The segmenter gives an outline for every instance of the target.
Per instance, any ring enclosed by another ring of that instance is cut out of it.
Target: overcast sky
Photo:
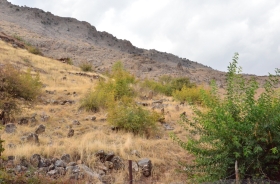
[[[240,53],[239,65],[243,68],[243,73],[248,73],[262,75],[267,75],[268,72],[273,73],[275,68],[280,68],[280,0],[161,0],[51,0],[7,0],[14,4],[40,8],[45,11],[49,11],[56,15],[66,17],[70,17],[89,22],[99,30],[108,32],[120,39],[127,39],[134,45],[141,48],[150,49],[154,49],[165,52],[172,53],[180,57],[192,60],[225,72],[234,52]]]

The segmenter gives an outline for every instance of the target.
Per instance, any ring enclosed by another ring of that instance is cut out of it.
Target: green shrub
[[[156,122],[159,118],[159,116],[156,112],[146,110],[139,106],[135,104],[135,102],[126,99],[126,100],[116,102],[116,103],[109,108],[108,117],[108,122],[112,125],[119,128],[129,132],[133,132],[134,134],[147,135],[153,134],[156,130]]]
[[[101,108],[106,109],[108,106],[110,102],[111,104],[113,100],[114,102],[114,89],[113,84],[112,82],[108,82],[100,81],[95,88],[95,90],[93,90],[89,91],[86,95],[81,101],[81,107],[88,111],[98,112]]]
[[[164,94],[170,97],[175,90],[179,90],[180,91],[183,87],[184,86],[189,88],[197,86],[195,84],[190,82],[189,78],[185,77],[174,78],[170,76],[165,76],[167,75],[160,77],[158,82],[153,80],[150,80],[146,79],[142,84],[143,87],[147,87],[156,92]]]
[[[212,85],[212,94],[202,93],[202,100],[208,110],[203,110],[195,109],[195,116],[191,121],[182,115],[182,122],[188,135],[186,143],[178,138],[175,134],[171,134],[172,139],[176,141],[185,149],[190,153],[195,155],[194,165],[190,165],[186,166],[185,170],[199,182],[208,181],[215,181],[221,179],[235,179],[235,163],[237,162],[240,179],[251,178],[262,178],[274,180],[279,180],[280,166],[279,162],[280,158],[279,149],[280,151],[280,95],[275,93],[274,86],[278,81],[279,69],[275,76],[270,75],[270,79],[266,83],[265,90],[258,99],[254,97],[258,88],[258,83],[253,79],[249,81],[245,81],[237,67],[238,54],[234,54],[233,61],[228,67],[226,93],[225,98],[221,99],[217,92],[216,86]]]
[[[187,102],[193,104],[201,104],[202,102],[201,90],[204,88],[200,87],[195,87],[189,88],[184,86],[181,90],[177,90],[173,91],[172,96],[177,100],[183,102]]]
[[[31,72],[29,69],[27,72],[23,72],[17,69],[16,69],[11,65],[6,65],[2,68],[0,68],[0,109],[4,111],[5,113],[2,118],[4,124],[5,123],[11,120],[11,119],[15,113],[20,112],[18,105],[17,99],[23,99],[23,100],[31,102],[31,101],[35,101],[37,97],[41,92],[41,87],[42,85],[40,81],[38,73],[34,78],[31,74]]]
[[[27,44],[27,50],[31,53],[37,55],[41,55],[42,56],[43,55],[41,51],[36,47],[33,46],[29,44],[28,46]]]
[[[87,72],[92,72],[93,71],[92,66],[93,65],[87,62],[84,62],[80,64],[79,67],[80,67],[82,71]]]
[[[108,105],[118,100],[121,100],[124,96],[129,97],[133,97],[135,92],[133,90],[131,85],[135,82],[135,78],[128,72],[125,71],[122,64],[123,63],[117,62],[113,67],[111,74],[109,76],[110,78],[106,81],[100,81],[97,85],[94,90],[88,92],[81,102],[81,107],[91,111],[98,111],[102,108],[108,108]]]

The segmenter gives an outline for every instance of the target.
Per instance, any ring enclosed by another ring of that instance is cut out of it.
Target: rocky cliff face
[[[75,65],[85,61],[93,64],[97,72],[103,72],[110,69],[113,63],[117,61],[122,61],[127,69],[139,78],[150,78],[155,79],[162,75],[183,76],[188,76],[193,82],[202,83],[207,83],[212,79],[216,79],[219,83],[223,83],[224,79],[224,73],[211,69],[211,68],[185,58],[180,58],[172,54],[151,50],[141,49],[134,46],[127,40],[118,39],[111,34],[97,31],[95,27],[84,21],[80,21],[73,18],[65,18],[56,16],[51,13],[35,8],[24,7],[11,4],[6,0],[0,0],[0,31],[10,35],[16,35],[22,38],[26,41],[39,48],[45,56],[57,59],[64,58],[71,58]]]

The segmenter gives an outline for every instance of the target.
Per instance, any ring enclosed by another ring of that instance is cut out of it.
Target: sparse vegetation
[[[28,42],[24,40],[21,36],[15,34],[15,35],[12,36],[19,41],[23,42],[25,44],[25,48],[31,53],[36,55],[40,55],[43,56],[42,52],[36,47],[32,45]]]
[[[134,101],[128,100],[124,100],[122,101],[117,102],[112,106],[110,107],[108,115],[108,122],[112,125],[119,128],[135,134],[148,135],[150,135],[156,132],[157,127],[156,126],[156,122],[159,118],[159,116],[157,113],[143,109],[141,106],[136,105]]]
[[[92,64],[88,62],[83,62],[78,66],[80,67],[82,71],[87,72],[92,72],[93,71],[92,66]]]
[[[198,87],[193,87],[189,88],[185,86],[182,86],[184,87],[180,90],[177,90],[173,91],[172,96],[177,100],[181,102],[187,102],[191,104],[202,104],[202,99],[201,90],[203,90],[208,93],[209,93],[209,91],[200,86]]]
[[[156,92],[164,94],[170,97],[175,90],[180,91],[184,86],[188,88],[194,87],[196,86],[195,84],[190,82],[189,78],[185,77],[174,78],[170,76],[161,76],[158,82],[153,80],[149,80],[147,79],[143,82],[142,86],[145,87],[147,87],[155,91]]]
[[[28,101],[34,101],[38,95],[39,95],[41,90],[41,86],[42,86],[40,81],[39,74],[36,74],[35,78],[31,74],[31,69],[26,72],[20,71],[21,70],[15,68],[14,66],[8,64],[1,68],[0,69],[0,109],[4,109],[6,113],[6,118],[10,119],[19,109],[16,100],[21,98]]]
[[[100,110],[101,108],[108,109],[108,122],[114,126],[124,130],[132,132],[136,134],[146,134],[150,133],[156,129],[155,124],[158,118],[155,112],[150,112],[135,104],[133,97],[135,96],[135,92],[132,87],[135,82],[135,78],[129,72],[125,71],[123,66],[121,62],[116,62],[113,67],[110,75],[108,81],[100,81],[96,86],[94,91],[90,91],[82,101],[82,105],[81,106],[87,110],[90,110],[96,112]]]
[[[216,181],[220,179],[235,179],[235,163],[237,163],[239,175],[240,179],[253,178],[279,180],[280,167],[279,162],[280,156],[279,152],[280,148],[280,130],[279,132],[280,118],[279,114],[280,108],[280,95],[276,94],[274,88],[278,81],[279,77],[279,70],[266,81],[265,90],[259,98],[255,98],[256,91],[259,87],[257,82],[253,79],[246,82],[237,66],[238,54],[235,54],[228,68],[226,94],[224,99],[221,99],[217,92],[215,84],[212,85],[212,96],[204,92],[201,99],[208,109],[204,110],[195,108],[195,116],[192,120],[182,116],[182,123],[187,133],[187,141],[183,141],[174,134],[170,136],[190,153],[195,154],[195,161],[193,165],[186,165],[184,170],[198,182],[208,181]]]

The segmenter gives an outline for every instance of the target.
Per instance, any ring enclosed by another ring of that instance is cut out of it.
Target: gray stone
[[[45,132],[45,126],[41,124],[41,125],[38,126],[35,131],[36,134],[40,134],[44,132]]]
[[[15,124],[11,123],[7,123],[9,124],[6,124],[5,128],[5,132],[8,133],[14,133],[15,132],[17,128]]]
[[[62,154],[61,160],[65,162],[65,163],[69,163],[70,161],[70,155],[68,154],[64,154],[63,156]]]
[[[77,120],[75,120],[71,123],[74,125],[80,125],[80,122]]]
[[[122,161],[120,157],[116,156],[112,159],[113,164],[113,168],[116,170],[122,169],[123,167],[124,166]]]
[[[58,167],[64,167],[65,168],[66,167],[66,163],[62,160],[58,160],[55,162],[55,166]]]
[[[39,167],[39,164],[41,160],[41,156],[38,154],[33,154],[30,158],[30,164],[34,167]]]
[[[174,128],[169,125],[170,124],[164,123],[163,126],[165,129],[166,130],[174,130]]]
[[[133,161],[132,164],[132,169],[137,172],[139,171],[139,168],[137,162]]]
[[[88,177],[89,177],[90,180],[90,178],[95,179],[93,178],[99,179],[100,177],[100,175],[99,174],[95,172],[91,169],[85,165],[83,164],[79,164],[78,166],[83,173]]]
[[[152,165],[151,160],[147,158],[145,158],[141,160],[138,162],[139,169],[140,168],[143,175],[147,177],[151,175]]]
[[[64,167],[57,167],[54,169],[58,171],[56,172],[60,175],[65,175],[66,173],[66,171]]]
[[[47,174],[52,177],[53,176],[59,173],[58,172],[57,170],[52,170],[47,173]]]

